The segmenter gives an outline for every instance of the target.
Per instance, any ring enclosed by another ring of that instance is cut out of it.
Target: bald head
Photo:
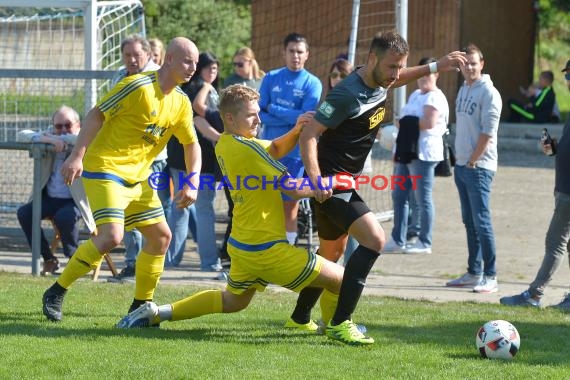
[[[177,55],[178,54],[187,54],[195,51],[198,55],[198,49],[194,43],[190,40],[184,37],[174,37],[169,43],[165,54]]]
[[[199,56],[199,51],[195,44],[190,40],[184,37],[176,37],[170,41],[167,47],[164,62],[161,70],[160,70],[164,84],[168,83],[167,87],[170,88],[172,84],[178,85],[189,81],[196,69]]]

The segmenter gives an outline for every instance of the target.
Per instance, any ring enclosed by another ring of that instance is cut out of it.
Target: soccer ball
[[[494,320],[486,323],[477,331],[476,338],[476,345],[482,358],[510,360],[516,355],[520,347],[520,336],[516,328],[509,322],[502,320]]]
[[[391,152],[392,152],[398,133],[398,128],[393,125],[387,125],[382,127],[380,133],[380,138],[379,142],[381,147]]]

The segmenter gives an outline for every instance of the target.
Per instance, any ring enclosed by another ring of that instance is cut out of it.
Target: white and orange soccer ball
[[[509,322],[502,320],[494,320],[486,323],[477,331],[476,338],[476,345],[482,358],[512,360],[519,350],[520,346],[520,336],[516,328]]]

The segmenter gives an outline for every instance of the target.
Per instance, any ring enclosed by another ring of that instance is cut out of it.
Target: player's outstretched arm
[[[309,121],[313,119],[315,112],[313,111],[302,113],[297,119],[296,125],[290,131],[283,135],[273,140],[269,149],[269,153],[273,158],[277,159],[281,158],[287,154],[294,148],[298,141],[300,134],[304,127]]]
[[[450,72],[448,71],[458,72],[461,66],[465,65],[467,61],[466,57],[466,53],[459,51],[453,51],[438,59],[437,62],[430,64],[403,68],[400,72],[399,78],[392,87],[400,87],[418,79],[432,72],[432,68],[436,70],[433,72]]]

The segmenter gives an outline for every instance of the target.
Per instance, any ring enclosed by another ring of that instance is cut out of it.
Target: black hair
[[[309,51],[309,45],[306,38],[302,35],[298,33],[293,32],[286,36],[283,43],[285,49],[286,47],[287,49],[288,44],[292,42],[297,43],[301,43],[301,42],[305,44],[307,51]]]

